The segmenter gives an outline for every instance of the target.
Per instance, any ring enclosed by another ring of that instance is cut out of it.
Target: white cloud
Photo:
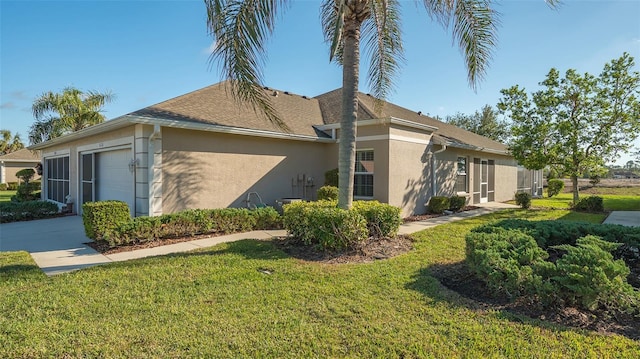
[[[17,107],[16,104],[10,101],[8,102],[7,102],[0,104],[0,108],[5,109],[15,109]]]
[[[202,50],[202,53],[206,55],[209,55],[215,50],[216,46],[216,41],[213,41],[208,47]]]

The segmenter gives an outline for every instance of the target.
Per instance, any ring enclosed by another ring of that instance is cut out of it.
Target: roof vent
[[[265,86],[264,88],[263,86],[263,89],[268,90],[270,90],[269,87]]]
[[[289,95],[289,92],[288,91],[284,91],[285,94]]]
[[[420,111],[417,112],[418,116],[422,116],[422,112]]]
[[[302,98],[307,99],[307,98],[308,97],[303,95]]]
[[[276,97],[278,96],[279,92],[277,91],[273,91],[273,96]]]
[[[369,93],[365,94],[370,97],[371,97],[371,94]]]

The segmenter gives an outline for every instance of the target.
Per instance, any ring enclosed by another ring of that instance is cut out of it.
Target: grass
[[[13,190],[12,191],[6,190],[8,191],[0,191],[0,202],[10,202],[11,198],[11,197],[15,195],[17,191]]]
[[[106,265],[52,277],[39,274],[27,253],[0,253],[0,358],[42,357],[102,357],[106,358],[153,357],[163,358],[202,357],[424,357],[435,358],[518,357],[541,358],[553,357],[636,358],[640,356],[639,342],[617,335],[604,335],[567,328],[499,311],[473,310],[458,295],[445,289],[430,275],[429,267],[435,264],[456,262],[464,258],[464,236],[473,227],[493,220],[514,218],[575,220],[596,218],[576,216],[567,211],[530,211],[512,210],[444,225],[417,233],[414,251],[391,259],[367,264],[330,265],[304,262],[288,256],[268,242],[251,240],[229,243],[205,250]]]
[[[604,205],[606,211],[629,211],[640,210],[640,195],[605,194],[597,194],[602,197]],[[573,198],[571,193],[562,193],[552,198],[546,197],[539,199],[532,199],[532,207],[537,208],[547,208],[566,209],[570,207]],[[581,194],[580,199],[590,195]]]

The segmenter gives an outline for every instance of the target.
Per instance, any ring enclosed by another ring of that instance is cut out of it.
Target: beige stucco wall
[[[79,148],[83,147],[87,147],[94,151],[103,151],[108,150],[113,147],[130,147],[133,151],[134,145],[134,140],[135,124],[124,128],[102,133],[98,135],[90,136],[73,141],[49,147],[42,150],[43,163],[47,158],[69,156],[69,168],[70,166],[69,186],[70,194],[74,202],[74,211],[80,214],[81,210],[79,205],[80,191],[79,159],[80,157]],[[47,185],[43,181],[43,189]],[[45,194],[43,190],[43,198]]]
[[[395,140],[389,140],[389,147],[390,159],[389,164],[389,181],[388,185],[389,197],[389,203],[402,209],[403,218],[413,214],[420,214],[426,211],[425,204],[430,196],[431,192],[431,175],[430,156],[426,152],[427,144]]]
[[[306,194],[307,199],[315,199],[316,190],[324,183],[324,173],[330,168],[326,150],[330,144],[223,134],[208,132],[163,128],[162,137],[162,172],[163,214],[191,208],[207,208],[246,207],[246,199],[249,192],[257,192],[267,205],[275,205],[275,200],[288,197],[302,197]],[[302,179],[302,175],[313,178],[313,187],[298,186],[298,178]],[[292,188],[292,181],[297,186]]]
[[[17,182],[20,180],[16,177],[16,173],[23,169],[31,168],[35,170],[37,163],[31,162],[11,162],[5,161],[4,163],[0,163],[0,183]],[[38,180],[42,177],[36,172],[32,180]]]

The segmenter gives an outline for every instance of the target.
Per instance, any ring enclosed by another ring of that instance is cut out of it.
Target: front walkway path
[[[603,223],[606,224],[615,224],[627,226],[640,226],[640,211],[612,211]]]

